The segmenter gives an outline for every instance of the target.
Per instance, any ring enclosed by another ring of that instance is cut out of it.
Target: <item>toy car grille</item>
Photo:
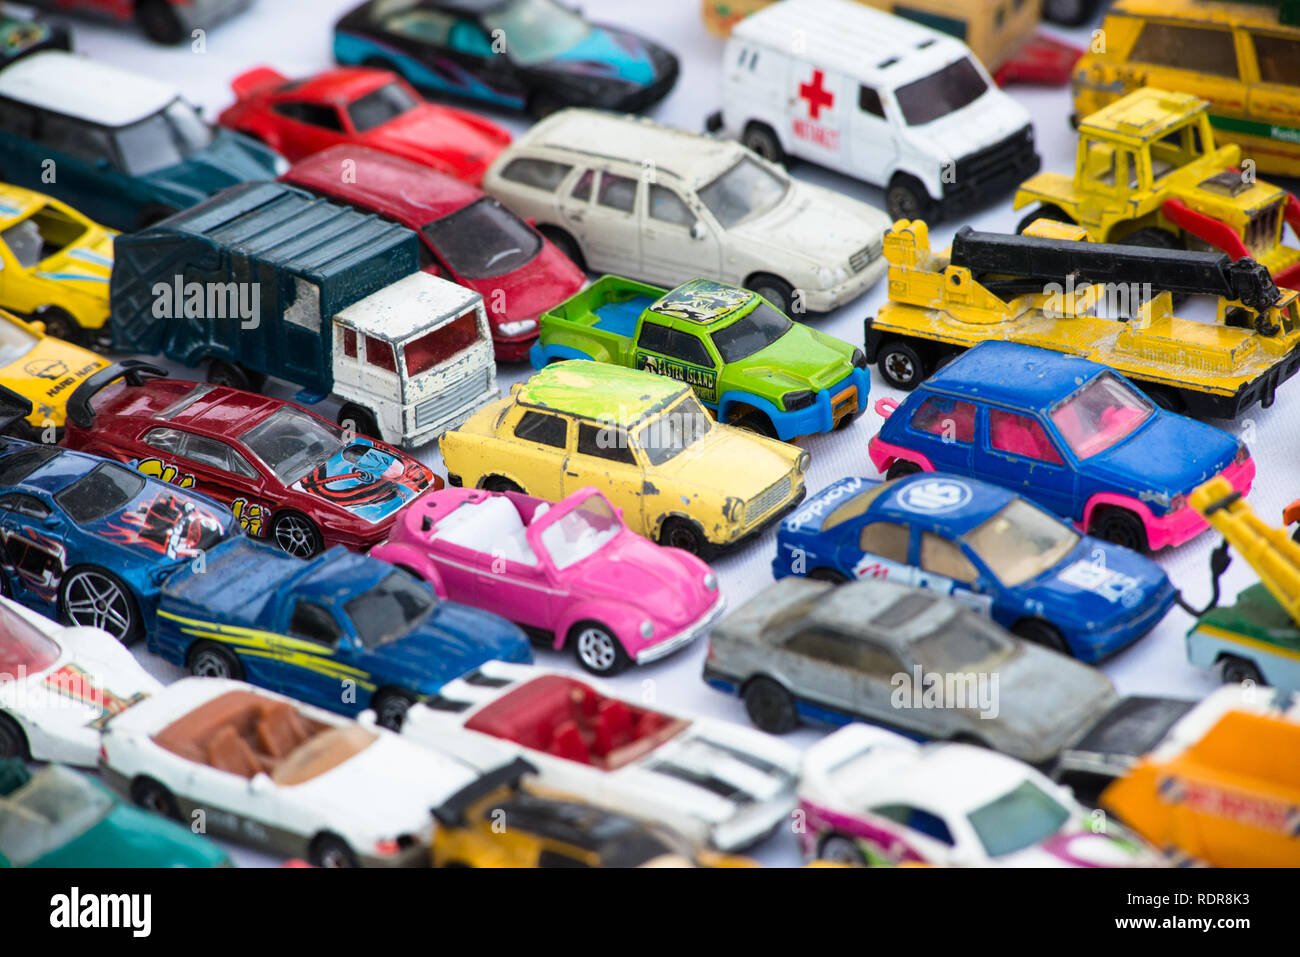
[[[435,427],[439,421],[450,417],[459,410],[472,402],[489,388],[489,371],[473,375],[436,396],[418,404],[415,408],[415,429],[420,430],[426,427]]]
[[[745,505],[745,518],[746,524],[758,519],[773,509],[789,495],[791,483],[788,475],[765,490]]]
[[[1275,203],[1255,215],[1247,225],[1244,240],[1245,244],[1254,256],[1270,252],[1276,241],[1281,208],[1281,203]]]
[[[873,261],[879,258],[883,251],[883,238],[870,244],[852,255],[849,260],[851,269],[856,273],[861,272]]]
[[[1017,160],[1026,148],[1027,141],[1032,137],[1031,128],[1027,126],[996,143],[960,158],[955,166],[955,178],[958,183],[974,183],[999,173],[1004,167],[1015,166]]]

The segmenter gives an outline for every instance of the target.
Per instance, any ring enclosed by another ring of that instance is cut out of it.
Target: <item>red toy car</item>
[[[419,163],[477,186],[491,162],[512,139],[508,131],[467,111],[425,102],[405,81],[389,71],[365,68],[344,68],[327,70],[305,79],[291,81],[270,67],[259,67],[239,75],[231,84],[237,100],[220,115],[219,124],[263,141],[292,162],[335,145],[367,146]]]
[[[252,0],[23,0],[27,5],[62,14],[88,12],[92,15],[122,21],[135,20],[151,40],[163,44],[176,44],[190,39],[195,29],[210,28],[250,6]]]
[[[140,472],[204,493],[229,506],[249,536],[266,537],[291,555],[307,558],[336,543],[363,551],[385,539],[400,507],[427,490],[443,488],[443,480],[418,461],[372,438],[349,434],[327,420],[292,403],[222,386],[165,378],[166,371],[142,362],[131,360],[110,366],[86,380],[71,396],[63,445],[134,465]]]
[[[281,180],[331,200],[385,217],[415,231],[420,237],[423,270],[481,293],[492,329],[496,359],[503,361],[522,361],[538,334],[538,315],[576,293],[585,281],[585,274],[550,241],[495,200],[475,188],[401,158],[364,148],[338,147],[314,155],[294,165]],[[353,176],[339,175],[348,168]]]

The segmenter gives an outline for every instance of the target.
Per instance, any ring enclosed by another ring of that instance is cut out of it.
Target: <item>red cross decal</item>
[[[834,95],[824,87],[824,72],[818,68],[814,71],[811,83],[802,83],[799,87],[799,97],[808,101],[811,119],[818,119],[822,107],[829,108],[834,104]]]

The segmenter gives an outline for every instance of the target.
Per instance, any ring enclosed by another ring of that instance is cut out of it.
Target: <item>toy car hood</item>
[[[410,675],[411,683],[427,693],[435,693],[443,684],[488,661],[499,660],[528,663],[532,661],[531,645],[522,631],[499,616],[450,601],[439,601],[432,615],[406,635],[381,646],[377,651],[382,656],[387,667],[401,670]]]
[[[803,261],[813,269],[848,267],[850,258],[866,248],[880,243],[891,222],[886,214],[868,205],[799,181],[789,180],[785,198],[774,207],[761,215],[752,217],[728,230],[731,236],[780,253],[787,260]]]
[[[239,537],[243,534],[230,511],[205,497],[187,493],[160,482],[149,481],[135,498],[120,510],[88,524],[85,528],[103,540],[114,544],[124,552],[159,563],[190,561],[230,537]]]
[[[73,394],[76,386],[93,374],[108,365],[108,361],[89,351],[49,336],[41,336],[31,350],[0,369],[0,382],[27,383],[37,380],[46,387],[33,390],[33,394],[42,395],[42,403],[34,409],[38,422],[46,417],[57,427],[64,425],[66,413],[66,402]],[[61,389],[57,385],[71,377],[74,383]],[[0,317],[0,325],[7,321]],[[50,390],[56,392],[54,396],[49,395]]]
[[[1080,468],[1102,475],[1119,487],[1133,488],[1138,497],[1159,512],[1173,496],[1188,493],[1232,464],[1241,445],[1236,438],[1219,428],[1178,415],[1157,411],[1152,420],[1110,449],[1082,461]]]
[[[655,47],[634,34],[614,28],[593,25],[584,38],[562,54],[530,67],[532,71],[576,78],[588,77],[608,82],[621,82],[633,87],[650,86],[659,76],[656,66]]]
[[[333,456],[293,483],[292,488],[372,523],[381,523],[433,484],[433,473],[420,463],[365,437],[357,436],[353,441]]]
[[[271,149],[249,138],[219,127],[214,129],[210,145],[186,156],[181,163],[142,176],[145,181],[192,198],[191,203],[196,204],[224,188],[248,181],[273,179],[288,166],[285,161]]]
[[[786,333],[774,342],[750,356],[727,365],[727,376],[737,375],[758,380],[752,387],[756,392],[787,391],[802,389],[822,390],[839,382],[852,372],[852,347],[825,334],[795,322]]]
[[[430,104],[422,104],[364,134],[368,143],[377,148],[420,160],[447,174],[469,183],[479,184],[488,167],[509,140],[508,134],[493,135],[488,131],[465,121],[459,111]]]
[[[1042,616],[1050,620],[1057,618],[1089,622],[1105,628],[1126,617],[1137,615],[1152,605],[1171,602],[1173,589],[1165,572],[1154,562],[1131,550],[1085,536],[1059,564],[1016,587],[1016,598],[1024,600],[1026,607],[1038,603],[1043,607]]]
[[[720,495],[728,494],[748,501],[762,492],[792,470],[800,454],[798,449],[725,426],[714,426],[709,433],[671,459],[656,467],[657,471],[680,481]],[[725,475],[719,468],[725,463]]]

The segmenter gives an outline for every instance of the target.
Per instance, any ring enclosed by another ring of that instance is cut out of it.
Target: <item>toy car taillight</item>
[[[1240,465],[1249,460],[1250,456],[1249,449],[1244,443],[1240,443],[1233,461],[1235,465]]]
[[[1169,511],[1174,512],[1184,509],[1187,505],[1187,500],[1186,496],[1182,494],[1178,494],[1171,498],[1169,504]]]

